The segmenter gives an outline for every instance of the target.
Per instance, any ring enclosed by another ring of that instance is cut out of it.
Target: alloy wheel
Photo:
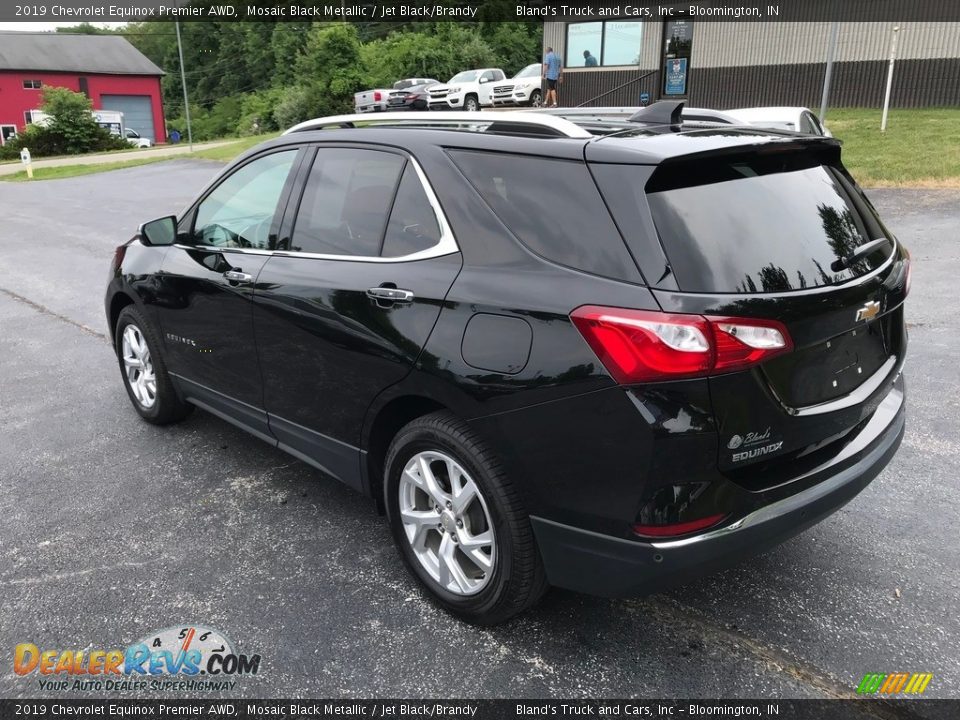
[[[152,408],[156,401],[157,389],[156,376],[148,345],[142,332],[135,324],[129,324],[124,329],[122,337],[122,357],[127,383],[140,406],[145,409]]]
[[[497,558],[496,540],[489,510],[480,489],[463,467],[450,456],[438,451],[426,451],[415,454],[406,464],[400,479],[398,497],[400,516],[404,532],[416,558],[430,577],[445,590],[457,595],[467,596],[480,592],[491,579]]]

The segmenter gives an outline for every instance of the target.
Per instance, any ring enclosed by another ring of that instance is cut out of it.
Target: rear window
[[[888,235],[860,194],[836,168],[819,164],[816,157],[793,154],[667,164],[656,171],[644,189],[654,222],[681,291],[711,293],[743,293],[780,292],[833,285],[867,273],[884,263],[892,250],[892,242],[880,246],[878,250],[844,267],[837,264],[864,244]]]
[[[451,150],[449,154],[457,166],[507,228],[531,251],[556,263],[606,277],[640,282],[640,274],[609,213],[585,164],[581,162],[509,154]]]

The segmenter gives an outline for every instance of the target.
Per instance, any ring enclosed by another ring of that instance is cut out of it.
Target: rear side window
[[[645,188],[633,185],[638,204],[647,201],[658,233],[680,289],[688,292],[743,293],[780,292],[838,284],[872,271],[890,257],[892,242],[844,268],[837,262],[850,256],[861,244],[888,237],[879,221],[848,180],[835,168],[822,164],[814,157],[754,156],[744,158],[667,164],[656,171]],[[624,166],[624,182],[629,183],[629,169]]]
[[[581,162],[526,156],[456,150],[448,152],[457,166],[497,216],[522,243],[533,252],[556,263],[602,276],[639,282],[639,273],[602,200],[587,167]]]
[[[402,176],[388,223],[382,253],[383,257],[399,257],[425,250],[437,244],[440,240],[440,230],[436,216],[430,204],[420,180],[413,166],[408,162]]]
[[[403,157],[391,153],[359,149],[337,148],[323,148],[318,151],[304,190],[292,235],[290,250],[320,254],[370,257],[379,255],[390,208],[405,161]]]

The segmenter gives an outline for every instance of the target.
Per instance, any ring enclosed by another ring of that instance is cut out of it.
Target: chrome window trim
[[[432,186],[419,163],[412,156],[403,154],[412,165],[420,181],[438,224],[440,231],[440,239],[435,245],[415,253],[394,257],[341,255],[316,253],[286,250],[274,250],[254,248],[232,248],[175,243],[174,246],[184,250],[203,251],[317,259],[353,262],[380,263],[394,263],[415,261],[451,255],[461,251]],[[384,152],[378,149],[365,147],[360,149],[376,152]]]

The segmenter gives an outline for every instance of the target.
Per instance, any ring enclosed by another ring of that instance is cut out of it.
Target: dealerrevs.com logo
[[[149,635],[124,649],[47,649],[33,643],[19,643],[14,650],[14,671],[18,676],[36,677],[41,691],[125,691],[154,690],[174,691],[233,690],[237,683],[234,677],[258,674],[261,658],[259,654],[240,654],[222,633],[202,626],[193,625],[167,628]]]

